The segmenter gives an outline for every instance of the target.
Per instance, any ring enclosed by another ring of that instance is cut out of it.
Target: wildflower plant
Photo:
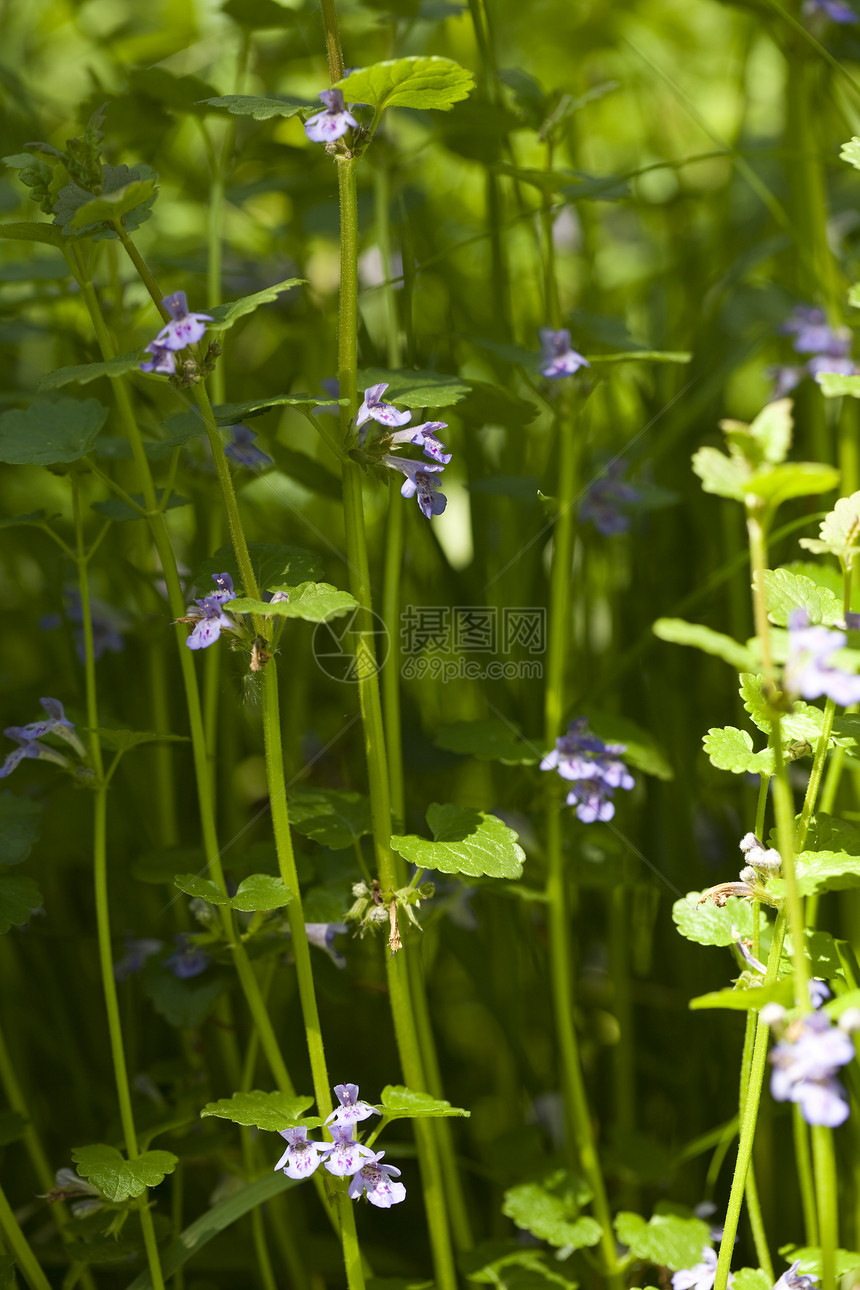
[[[839,284],[852,263],[860,140],[832,156],[851,86],[853,12],[832,0],[757,23],[742,6],[680,12],[670,28],[652,6],[608,18],[552,2],[542,15],[506,0],[307,6],[231,0],[196,15],[193,42],[182,14],[75,13],[35,0],[31,24],[4,14],[5,168],[0,188],[0,292],[9,347],[0,417],[6,747],[0,769],[0,1090],[0,1282],[32,1286],[304,1285],[565,1286],[612,1290],[830,1290],[859,1267],[857,1101],[860,671],[860,505],[853,330]],[[703,156],[699,117],[668,65],[737,104],[744,148],[712,138]]]

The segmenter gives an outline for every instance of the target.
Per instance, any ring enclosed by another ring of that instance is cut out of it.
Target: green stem
[[[805,1245],[816,1247],[819,1243],[819,1234],[814,1181],[809,1138],[809,1129],[797,1104],[792,1104],[792,1113],[796,1171],[804,1219],[804,1229]]]
[[[72,474],[71,481],[77,552],[78,579],[85,650],[85,680],[87,719],[90,735],[90,755],[95,776],[93,838],[95,906],[99,963],[107,1017],[109,1038],[122,1130],[129,1162],[135,1160],[139,1154],[123,1040],[116,983],[113,970],[107,868],[107,791],[99,736],[94,644],[90,606],[87,562],[77,474]],[[164,1283],[149,1204],[145,1193],[139,1198],[138,1206],[145,1248],[154,1290],[164,1290]]]
[[[813,1125],[810,1130],[814,1163],[817,1206],[820,1229],[822,1267],[821,1290],[836,1290],[836,1253],[838,1246],[838,1204],[837,1181],[832,1129],[821,1125]]]
[[[746,1205],[759,1265],[767,1274],[770,1281],[774,1280],[771,1260],[764,1226],[753,1163],[751,1158],[747,1175],[745,1190]],[[739,1096],[739,1120],[742,1119],[749,1086],[749,1074],[756,1029],[756,1016],[751,1010],[746,1017],[744,1043],[741,1065]],[[758,923],[759,902],[753,902],[753,918]]]
[[[800,849],[805,839],[814,809],[822,779],[831,734],[836,711],[836,703],[828,697],[825,705],[820,735],[817,741],[812,765],[802,808],[797,824],[795,846]]]
[[[3,1190],[0,1185],[0,1230],[3,1240],[32,1290],[51,1290],[51,1284],[44,1273],[15,1217],[14,1213]]]
[[[757,1021],[745,1103],[740,1123],[738,1152],[718,1259],[714,1290],[726,1290],[731,1261],[744,1195],[748,1168],[751,1160],[762,1086],[766,1067],[769,1039],[769,1028]],[[786,926],[785,916],[781,911],[776,920],[764,983],[765,987],[772,984],[777,977]]]

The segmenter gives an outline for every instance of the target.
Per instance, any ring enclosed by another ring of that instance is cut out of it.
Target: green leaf
[[[849,855],[844,852],[816,851],[818,852],[804,852],[797,856],[795,863],[798,894],[806,896],[820,891],[843,890],[860,887],[860,855]],[[774,892],[779,895],[785,887],[780,880],[774,880]]]
[[[755,671],[755,660],[750,650],[725,634],[717,632],[703,625],[691,623],[680,619],[659,618],[652,626],[653,633],[664,641],[695,647],[707,653],[721,658],[741,673]]]
[[[42,894],[33,879],[19,876],[0,876],[0,934],[7,933],[12,925],[20,926],[29,922],[32,910],[39,908],[42,903]]]
[[[44,804],[27,798],[19,797],[7,791],[0,794],[0,864],[8,866],[16,865],[27,859],[33,844],[39,837]]]
[[[295,24],[298,12],[271,0],[227,0],[220,11],[227,14],[239,25],[251,30],[258,30],[275,28],[282,29]]]
[[[434,804],[427,810],[427,820],[435,840],[430,842],[416,835],[391,837],[391,848],[408,861],[421,867],[442,872],[513,879],[521,876],[525,853],[516,841],[517,834],[494,815],[459,806]]]
[[[777,1002],[788,1008],[793,1004],[793,988],[790,979],[776,982],[769,986],[754,986],[749,988],[721,990],[692,998],[688,1005],[691,1010],[716,1009],[724,1009],[742,1011],[759,1011],[766,1003]]]
[[[138,207],[153,200],[157,192],[157,178],[136,179],[120,188],[90,199],[79,206],[66,226],[68,230],[79,231],[91,225],[103,222],[116,222],[121,220],[123,216]]]
[[[204,104],[212,109],[225,110],[231,114],[239,116],[249,116],[258,121],[266,120],[276,117],[289,118],[308,108],[308,104],[296,101],[288,98],[264,97],[253,95],[227,95],[200,100]]]
[[[733,1290],[772,1290],[771,1278],[762,1270],[757,1268],[742,1268],[734,1273]]]
[[[279,1091],[265,1092],[258,1090],[247,1092],[237,1092],[230,1097],[207,1103],[200,1112],[201,1117],[214,1116],[244,1126],[274,1132],[293,1127],[300,1123],[308,1123],[303,1117],[306,1110],[313,1105],[314,1097],[302,1096],[291,1096]]]
[[[387,1119],[414,1118],[466,1117],[472,1113],[461,1108],[454,1107],[447,1101],[435,1098],[425,1092],[416,1092],[402,1085],[387,1085],[382,1092],[380,1104]]]
[[[719,769],[729,771],[735,774],[750,773],[764,774],[769,776],[774,773],[774,749],[766,748],[754,753],[752,739],[747,732],[733,727],[711,728],[703,738],[703,747],[713,765]]]
[[[240,883],[235,896],[231,898],[213,881],[194,874],[178,874],[174,879],[174,885],[187,894],[218,906],[227,906],[241,912],[268,911],[284,907],[292,901],[293,893],[285,885],[280,877],[266,874],[252,874]]]
[[[311,408],[321,405],[346,405],[349,401],[345,399],[326,398],[322,396],[301,393],[290,395],[282,395],[250,400],[244,402],[219,405],[213,409],[218,423],[222,425],[229,425],[245,420],[250,416],[259,415],[275,407]]]
[[[231,327],[241,318],[257,310],[260,306],[277,301],[279,295],[296,286],[306,284],[306,279],[291,278],[252,294],[212,308],[210,313],[213,320],[207,325],[209,331],[222,331]]]
[[[528,1249],[513,1241],[484,1241],[458,1257],[458,1264],[467,1281],[512,1290],[547,1290],[551,1286],[561,1286],[565,1290],[576,1290],[578,1283],[561,1274],[558,1261],[552,1258],[552,1267],[546,1261],[550,1253],[534,1248]],[[390,1285],[389,1281],[370,1280],[367,1290],[435,1290],[430,1282],[422,1286],[404,1280],[402,1284]]]
[[[601,1236],[601,1228],[594,1218],[579,1216],[577,1200],[568,1193],[557,1194],[539,1183],[529,1182],[507,1189],[504,1194],[502,1209],[503,1214],[511,1219],[518,1228],[525,1231],[557,1248],[579,1249],[597,1244]]]
[[[381,62],[366,68],[357,69],[336,84],[344,93],[349,102],[367,104],[381,111],[389,107],[403,107],[448,110],[457,102],[466,98],[474,87],[474,78],[471,72],[448,58],[415,56]]]
[[[231,611],[271,617],[298,618],[314,622],[324,622],[330,619],[358,609],[360,605],[350,593],[342,591],[327,583],[307,582],[288,589],[289,600],[269,603],[247,597],[238,598],[230,604]]]
[[[854,375],[844,375],[833,372],[825,372],[816,377],[817,383],[826,397],[838,397],[849,396],[860,399],[860,376]],[[857,290],[855,286],[851,294],[854,298],[849,297],[851,303],[857,305]]]
[[[811,624],[831,625],[843,620],[842,601],[831,591],[818,585],[810,579],[783,568],[764,571],[765,596],[768,614],[772,622],[782,627],[787,626],[789,616],[795,609],[805,609]]]
[[[35,401],[26,410],[13,409],[0,416],[0,461],[12,464],[51,465],[76,461],[90,451],[108,415],[108,410],[94,399],[82,401],[66,398],[55,401]]]
[[[125,1159],[115,1147],[103,1144],[72,1149],[72,1156],[79,1174],[87,1179],[102,1192],[107,1199],[115,1203],[143,1195],[148,1187],[154,1187],[161,1183],[166,1175],[173,1173],[179,1158],[170,1151],[154,1150],[144,1152],[133,1161]]]
[[[735,500],[742,501],[744,496],[744,485],[750,473],[749,468],[742,459],[729,457],[714,447],[702,447],[692,457],[692,469],[701,480],[704,491]]]
[[[767,404],[749,427],[749,434],[758,447],[763,461],[774,465],[784,462],[791,445],[793,428],[792,403],[791,399],[780,399]]]
[[[169,1024],[178,1028],[195,1028],[201,1026],[211,1013],[228,984],[228,976],[209,967],[203,975],[188,979],[180,979],[158,962],[150,960],[141,973],[143,991],[155,1009]]]
[[[359,793],[345,790],[306,788],[296,788],[289,795],[290,822],[296,831],[333,850],[341,850],[351,847],[356,840],[373,832],[369,798]]]
[[[0,520],[0,529],[22,526],[30,526],[42,528],[47,512],[42,510]]]
[[[746,492],[754,494],[774,508],[786,500],[826,492],[839,487],[840,473],[835,467],[813,462],[793,462],[760,471],[748,479],[745,486]]]
[[[666,781],[674,779],[674,772],[662,749],[648,732],[632,720],[586,706],[582,711],[587,718],[592,731],[606,743],[617,743],[626,746],[621,758],[631,767]]]
[[[851,140],[843,145],[840,154],[840,159],[860,170],[860,138],[854,136]]]
[[[61,368],[42,377],[38,383],[39,390],[53,390],[71,383],[85,384],[104,376],[115,379],[129,372],[138,370],[144,352],[141,347],[111,360]]]
[[[850,566],[860,546],[860,492],[856,492],[847,497],[840,498],[821,522],[818,539],[801,538],[799,545],[818,554],[832,553]]]
[[[457,377],[428,370],[413,371],[409,370],[388,371],[383,369],[374,368],[360,371],[357,378],[360,391],[378,383],[387,383],[389,387],[383,396],[387,402],[408,405],[412,408],[438,409],[454,405],[470,393],[470,385]]]
[[[68,244],[68,240],[57,226],[53,224],[34,222],[8,222],[0,224],[0,239],[31,241],[47,244],[56,247],[63,248]]]
[[[486,760],[496,760],[508,765],[533,764],[540,760],[541,752],[520,734],[512,724],[499,718],[491,718],[479,721],[459,722],[443,728],[437,733],[434,742],[438,747],[460,754]]]
[[[823,711],[803,701],[795,701],[791,710],[782,717],[781,728],[784,738],[789,741],[808,741],[814,744],[822,727]],[[764,677],[760,674],[742,673],[740,677],[741,684],[739,692],[744,702],[744,707],[759,730],[769,734],[772,722],[772,714],[763,692]]]
[[[801,1265],[799,1270],[801,1274],[812,1273],[819,1279],[822,1274],[821,1248],[817,1247],[801,1247],[790,1244],[779,1248],[779,1253],[790,1263],[799,1260]],[[838,1248],[835,1252],[835,1272],[838,1279],[860,1268],[860,1253]]]
[[[752,903],[731,895],[723,907],[718,907],[709,899],[697,905],[698,892],[674,902],[672,913],[673,920],[680,934],[688,940],[702,945],[728,946],[736,942],[733,927],[742,938],[751,938],[754,928]],[[759,915],[760,926],[767,920],[760,910]]]
[[[118,497],[112,497],[92,504],[92,509],[116,522],[124,522],[146,518],[145,502],[142,494],[133,495],[133,501],[137,503],[140,509],[136,509],[133,505]],[[189,499],[172,492],[163,510],[173,509],[191,504]],[[156,489],[157,504],[160,506],[164,493],[164,489]]]
[[[286,1190],[298,1185],[296,1181],[289,1179],[280,1171],[276,1173],[268,1171],[263,1177],[233,1193],[207,1210],[163,1250],[159,1252],[162,1271],[165,1277],[171,1276],[214,1238],[244,1216]],[[149,1270],[143,1270],[126,1289],[129,1290],[154,1290]]]
[[[666,1213],[655,1213],[647,1224],[639,1214],[623,1211],[616,1216],[614,1225],[619,1241],[628,1247],[637,1258],[675,1270],[692,1267],[701,1261],[703,1247],[711,1245],[708,1223],[698,1218]]]
[[[280,543],[251,542],[248,547],[250,556],[259,587],[268,589],[276,587],[298,587],[318,578],[322,570],[320,556],[304,548]],[[232,546],[225,546],[218,549],[212,557],[202,563],[195,575],[195,584],[200,595],[209,595],[212,590],[212,575],[226,571],[230,573],[237,588],[241,586],[241,578]]]

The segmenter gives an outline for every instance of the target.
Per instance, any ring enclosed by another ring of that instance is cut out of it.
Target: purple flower
[[[336,399],[340,398],[339,383],[336,378],[326,378],[321,381],[324,390],[332,398]],[[314,407],[312,412],[315,417],[321,414],[338,416],[340,412],[340,406],[336,403],[330,404],[321,404]]]
[[[186,621],[195,621],[194,629],[186,640],[187,646],[191,649],[207,648],[219,639],[221,631],[233,629],[234,623],[223,611],[220,603],[214,595],[197,601],[198,610],[189,611]]]
[[[860,701],[860,676],[848,674],[830,665],[829,661],[833,654],[845,646],[847,638],[844,632],[821,626],[809,626],[808,614],[802,609],[796,609],[788,616],[789,647],[783,675],[783,685],[787,693],[799,695],[808,700],[823,696],[830,698],[839,705],[845,707]]]
[[[227,571],[219,574],[213,574],[212,577],[216,585],[217,590],[213,593],[207,599],[223,604],[236,599],[232,577]]]
[[[173,351],[176,347],[163,344],[156,340],[146,345],[146,350],[153,355],[152,359],[140,362],[140,370],[157,374],[174,375],[176,369]]]
[[[712,1290],[715,1281],[718,1258],[715,1251],[707,1246],[702,1248],[702,1262],[689,1269],[682,1269],[675,1273],[672,1278],[673,1290]],[[732,1284],[734,1277],[729,1273],[728,1284]]]
[[[844,358],[826,355],[820,355],[812,358],[807,365],[807,370],[812,377],[816,379],[822,374],[836,374],[846,376],[856,375],[857,371],[856,363],[849,357]]]
[[[634,504],[640,500],[641,493],[622,479],[627,465],[618,459],[609,463],[604,472],[589,485],[579,510],[580,519],[584,522],[591,521],[602,536],[611,536],[627,531],[630,526],[630,518],[620,507],[629,504]]]
[[[328,1145],[327,1157],[324,1163],[327,1170],[334,1175],[342,1177],[354,1175],[365,1161],[374,1157],[374,1153],[368,1148],[354,1141],[352,1136],[353,1124],[341,1124],[333,1123],[330,1129],[334,1142]]]
[[[114,963],[113,970],[115,981],[120,982],[141,971],[148,958],[162,950],[162,942],[158,940],[125,936],[125,952],[122,958]]]
[[[799,1274],[800,1260],[796,1260],[781,1276],[774,1285],[773,1290],[814,1290],[814,1283],[819,1280],[816,1274]]]
[[[379,1163],[385,1153],[381,1152],[375,1154],[355,1173],[348,1187],[348,1196],[357,1201],[365,1190],[371,1204],[381,1208],[389,1208],[394,1204],[402,1202],[406,1196],[406,1189],[403,1184],[391,1180],[400,1176],[400,1170],[392,1166]]]
[[[21,745],[8,754],[0,770],[0,778],[7,778],[24,758],[49,760],[67,770],[73,770],[72,764],[67,757],[51,747],[40,742],[43,737],[52,734],[68,743],[80,760],[86,760],[87,752],[76,732],[73,723],[65,717],[63,705],[59,700],[49,697],[42,697],[40,703],[47,715],[47,720],[43,719],[22,727],[12,726],[5,728],[4,735]]]
[[[346,966],[346,959],[334,946],[334,936],[348,932],[348,926],[344,923],[306,923],[305,928],[307,936],[309,942],[324,950],[332,960],[337,968],[341,969]]]
[[[306,135],[312,142],[331,143],[344,135],[349,128],[357,128],[357,122],[345,106],[343,93],[338,87],[320,92],[319,97],[325,105],[325,110],[316,114],[307,120],[304,127]]]
[[[774,388],[770,397],[770,401],[781,399],[791,392],[804,378],[807,374],[806,368],[802,366],[779,365],[768,367],[766,374],[774,383]]]
[[[435,422],[426,422],[421,425],[398,431],[391,436],[390,442],[392,446],[398,446],[402,444],[412,444],[421,446],[425,455],[446,466],[451,460],[452,454],[448,452],[444,444],[438,439],[436,432],[447,428],[447,423]]]
[[[178,351],[201,340],[205,332],[205,321],[213,321],[210,315],[188,312],[186,294],[182,291],[177,291],[161,301],[172,318],[155,338],[153,346],[173,351]]]
[[[797,353],[825,354],[835,357],[844,357],[850,349],[851,333],[846,328],[834,329],[828,324],[825,312],[820,308],[800,305],[796,307],[779,329],[783,334],[794,335],[793,347]]]
[[[818,1010],[826,1001],[832,997],[832,993],[828,985],[823,979],[813,978],[808,981],[808,991],[810,1003],[814,1010]]]
[[[578,818],[583,822],[607,821],[613,818],[615,809],[612,799],[616,788],[631,790],[635,781],[620,757],[626,750],[626,745],[606,743],[589,731],[586,718],[578,718],[570,724],[567,734],[556,741],[556,746],[540,763],[540,770],[555,770],[564,779],[573,783],[567,797],[567,805],[575,805]]]
[[[173,954],[166,959],[164,964],[178,979],[189,979],[197,976],[204,972],[211,962],[211,956],[197,947],[191,938],[185,933],[178,933],[174,938],[177,947]]]
[[[225,445],[224,451],[226,456],[249,469],[264,468],[274,464],[273,459],[255,445],[257,434],[243,424],[237,424],[230,427],[231,435],[231,442]]]
[[[444,466],[434,463],[426,463],[398,457],[388,454],[383,457],[383,462],[391,468],[401,472],[407,477],[401,488],[401,495],[408,499],[417,495],[418,505],[422,512],[428,519],[443,512],[448,504],[445,495],[437,491],[437,484],[432,475],[442,472]]]
[[[543,354],[543,363],[540,370],[545,377],[555,379],[574,374],[579,368],[590,365],[587,359],[571,348],[569,330],[565,329],[555,331],[550,328],[542,328],[539,333]]]
[[[338,1099],[340,1106],[333,1111],[325,1121],[326,1125],[352,1125],[368,1118],[374,1114],[381,1114],[378,1110],[369,1104],[359,1099],[359,1087],[354,1084],[342,1084],[333,1088]]]
[[[799,1104],[802,1116],[808,1124],[836,1127],[848,1118],[849,1107],[844,1088],[835,1076],[836,1071],[855,1057],[854,1041],[841,1029],[833,1025],[829,1016],[822,1012],[814,1012],[799,1018],[789,1026],[784,1037],[771,1051],[770,1060],[774,1067],[771,1079],[771,1093],[775,1100],[789,1100]]]
[[[355,420],[356,427],[362,426],[368,419],[372,419],[383,425],[400,427],[406,425],[411,419],[412,413],[408,410],[401,412],[391,404],[384,402],[381,396],[388,387],[388,383],[380,383],[365,389],[365,396]]]
[[[833,21],[842,24],[857,23],[858,15],[846,4],[842,3],[842,0],[805,0],[802,11],[809,16],[819,12],[824,14]]]
[[[282,1170],[285,1175],[296,1180],[304,1180],[314,1173],[325,1154],[332,1150],[332,1145],[307,1141],[307,1128],[302,1125],[278,1132],[289,1143],[287,1149],[274,1167],[274,1171]]]

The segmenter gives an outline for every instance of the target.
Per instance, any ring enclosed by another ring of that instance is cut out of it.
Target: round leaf
[[[517,834],[494,815],[459,806],[434,804],[428,809],[427,820],[436,840],[430,842],[416,835],[391,837],[391,847],[408,861],[423,868],[448,873],[462,873],[471,877],[484,876],[513,879],[521,876],[525,853],[516,841]]]
[[[51,402],[34,402],[26,410],[13,409],[0,416],[0,461],[16,464],[49,465],[74,462],[90,451],[107,417],[107,409],[94,399],[82,401],[66,398]]]
[[[349,102],[367,104],[381,111],[388,107],[402,107],[449,110],[455,103],[466,98],[474,87],[474,78],[471,72],[448,58],[418,56],[385,61],[355,71],[337,83]]]

